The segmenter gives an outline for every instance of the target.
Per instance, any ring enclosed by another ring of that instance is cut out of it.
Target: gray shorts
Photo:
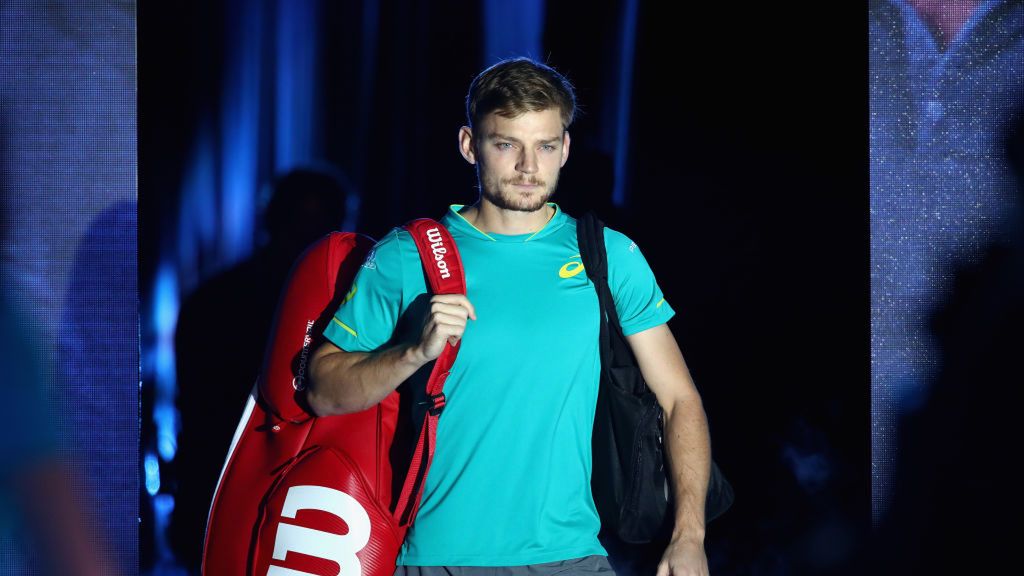
[[[397,566],[394,576],[552,576],[557,574],[561,576],[586,575],[616,576],[605,555],[591,555],[585,557],[553,562],[520,566],[499,567],[457,566]]]

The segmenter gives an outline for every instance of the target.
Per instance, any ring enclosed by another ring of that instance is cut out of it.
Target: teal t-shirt
[[[438,423],[436,449],[419,511],[396,562],[400,565],[443,566],[512,566],[558,561],[606,552],[597,539],[600,523],[591,492],[591,437],[599,379],[599,306],[596,292],[580,261],[575,221],[552,203],[556,213],[538,233],[502,236],[478,230],[458,213],[462,206],[454,204],[441,221],[452,234],[464,264],[468,296],[478,317],[468,322],[458,357],[445,384],[446,405]],[[347,296],[324,335],[345,351],[370,351],[419,338],[430,295],[417,249],[409,233],[397,227],[378,243],[362,265]],[[629,335],[664,323],[675,314],[662,295],[651,269],[635,244],[622,233],[605,229],[610,284],[624,333]]]

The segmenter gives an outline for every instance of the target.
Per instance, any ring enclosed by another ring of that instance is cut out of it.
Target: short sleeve
[[[648,263],[635,243],[625,235],[609,228],[605,228],[604,233],[609,269],[609,284],[624,335],[631,335],[664,323],[674,316],[675,312],[666,300]]]
[[[396,227],[379,241],[369,253],[358,271],[346,296],[324,331],[324,336],[343,350],[365,352],[377,350],[391,339],[403,308],[404,273],[403,268],[403,244],[412,241],[408,237],[403,240],[400,236],[404,233]]]

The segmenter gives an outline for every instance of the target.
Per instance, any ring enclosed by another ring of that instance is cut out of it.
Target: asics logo
[[[375,248],[370,250],[361,266],[368,269],[376,269],[375,256]]]
[[[572,260],[562,266],[559,271],[559,276],[564,279],[571,278],[584,271],[584,264],[580,261]],[[580,254],[577,254],[571,257],[572,259],[580,258]]]

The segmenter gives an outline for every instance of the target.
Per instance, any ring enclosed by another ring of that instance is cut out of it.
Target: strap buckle
[[[441,413],[446,403],[446,395],[442,392],[435,395],[428,396],[426,400],[416,403],[420,405],[429,405],[427,409],[429,414],[435,416]]]

